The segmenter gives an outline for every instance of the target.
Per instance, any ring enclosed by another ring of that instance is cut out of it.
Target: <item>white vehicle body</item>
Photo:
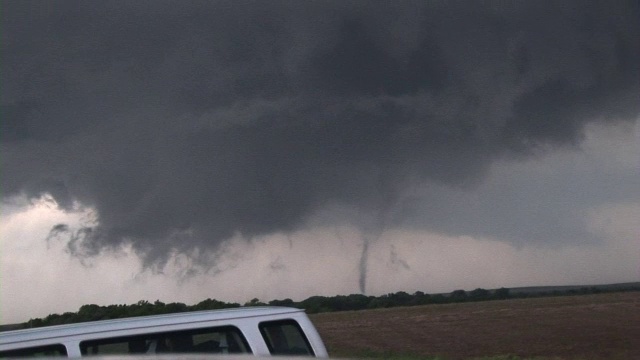
[[[258,356],[285,355],[299,355],[321,357],[328,357],[325,347],[315,328],[303,310],[283,307],[246,307],[231,309],[190,312],[162,315],[127,318],[0,332],[0,358],[41,355],[48,356],[66,356],[72,358],[93,355],[191,353],[230,354],[252,354]]]

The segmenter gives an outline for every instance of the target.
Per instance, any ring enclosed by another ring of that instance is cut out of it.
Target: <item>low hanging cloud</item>
[[[351,223],[363,229],[364,242],[361,269],[365,274],[367,244],[387,228],[418,227],[445,234],[491,236],[515,243],[569,241],[585,231],[558,210],[536,220],[563,223],[540,233],[509,215],[523,203],[499,201],[500,196],[483,198],[467,207],[461,206],[496,162],[517,161],[580,145],[587,125],[618,126],[635,122],[640,114],[640,39],[639,7],[636,1],[540,2],[477,2],[456,4],[413,2],[231,2],[109,1],[97,3],[67,1],[54,4],[24,1],[2,4],[2,130],[0,134],[3,197],[52,195],[60,206],[71,211],[77,203],[95,209],[97,223],[76,233],[62,225],[52,229],[54,236],[65,232],[76,237],[69,250],[82,257],[128,245],[150,266],[161,266],[172,253],[198,254],[217,251],[224,242],[238,235],[245,238],[298,231],[314,222]],[[492,220],[497,213],[506,215],[503,222]]]

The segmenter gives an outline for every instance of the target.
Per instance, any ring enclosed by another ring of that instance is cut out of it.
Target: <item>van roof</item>
[[[121,330],[130,330],[140,328],[146,329],[158,326],[189,324],[195,324],[199,322],[207,322],[219,320],[269,316],[305,312],[301,309],[284,307],[243,307],[241,308],[186,312],[157,315],[133,317],[49,326],[11,331],[0,332],[0,345],[36,339],[58,338],[62,337]]]

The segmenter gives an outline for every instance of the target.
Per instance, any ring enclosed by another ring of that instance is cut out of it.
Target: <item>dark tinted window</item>
[[[7,358],[30,357],[41,357],[66,356],[67,354],[66,348],[61,344],[54,344],[56,345],[51,345],[27,348],[14,350],[4,351],[0,352],[0,358]]]
[[[120,354],[151,354],[174,353],[199,353],[232,354],[251,353],[250,347],[242,334],[236,327],[224,327],[197,329],[159,333],[84,341],[79,344],[83,356]]]
[[[265,322],[259,324],[260,331],[272,355],[294,355],[313,356],[314,354],[308,341],[298,323],[293,320],[285,320],[281,321]]]

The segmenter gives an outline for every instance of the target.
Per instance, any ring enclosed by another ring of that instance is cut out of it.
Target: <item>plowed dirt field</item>
[[[332,357],[356,357],[402,355],[433,357],[438,356],[444,359],[464,359],[511,355],[527,358],[556,359],[640,359],[640,292],[629,292],[574,296],[522,299],[437,305],[316,314],[310,316],[321,335]]]

